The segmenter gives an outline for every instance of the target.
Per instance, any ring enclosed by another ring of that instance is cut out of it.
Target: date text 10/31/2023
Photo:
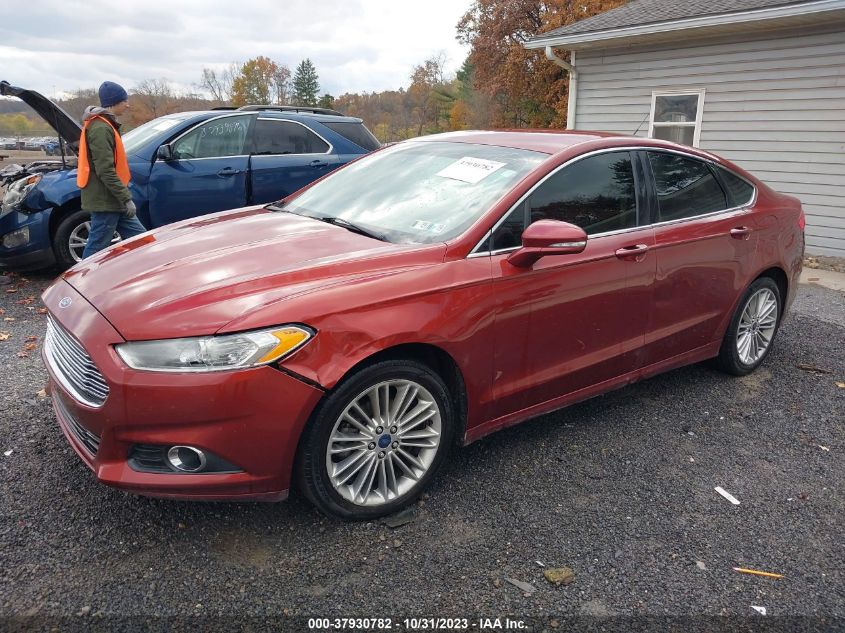
[[[313,631],[363,630],[394,630],[415,631],[438,630],[469,630],[486,631],[509,630],[525,630],[528,626],[525,620],[497,617],[462,618],[423,617],[399,618],[398,619],[388,618],[308,618],[308,630]]]

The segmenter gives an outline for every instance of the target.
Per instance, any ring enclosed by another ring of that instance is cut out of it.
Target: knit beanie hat
[[[105,81],[100,85],[98,92],[101,107],[107,108],[122,102],[128,100],[128,95],[125,89],[118,84],[110,81]]]

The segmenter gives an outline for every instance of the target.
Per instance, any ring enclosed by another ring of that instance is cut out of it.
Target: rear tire
[[[738,376],[747,375],[758,367],[770,352],[780,324],[782,308],[782,300],[778,286],[771,278],[761,277],[754,281],[742,296],[723,340],[716,362],[716,367],[727,373]]]
[[[415,501],[441,466],[452,444],[455,416],[449,392],[442,378],[424,364],[410,360],[388,360],[366,367],[347,379],[322,403],[301,439],[296,469],[300,490],[321,512],[348,520],[365,520],[392,514]]]

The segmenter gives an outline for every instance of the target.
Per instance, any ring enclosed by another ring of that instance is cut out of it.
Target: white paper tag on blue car
[[[480,181],[505,165],[505,163],[470,157],[464,157],[443,169],[435,175],[447,178],[453,179],[472,184],[476,184]]]

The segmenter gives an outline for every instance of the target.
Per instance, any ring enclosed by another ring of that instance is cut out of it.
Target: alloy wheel
[[[768,349],[775,334],[778,316],[778,301],[774,293],[769,288],[762,288],[753,294],[748,300],[744,308],[737,328],[736,341],[737,352],[743,364],[752,365],[762,358]]]
[[[440,408],[431,393],[419,383],[409,380],[388,380],[372,386],[361,393],[345,408],[333,426],[326,449],[326,466],[331,486],[346,500],[357,505],[376,506],[385,504],[409,492],[431,468],[437,454],[443,430]]]
[[[82,261],[82,256],[90,234],[91,221],[86,221],[76,226],[71,232],[68,239],[68,246],[71,255],[76,262]],[[119,242],[121,239],[119,232],[115,232],[110,243],[113,244]]]

